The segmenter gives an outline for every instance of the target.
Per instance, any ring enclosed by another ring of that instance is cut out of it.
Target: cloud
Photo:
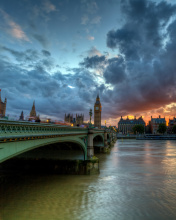
[[[46,50],[42,50],[43,55],[45,55],[47,57],[51,56],[51,53],[50,52]]]
[[[21,52],[5,47],[1,47],[2,50],[8,52],[19,62],[25,62],[29,63],[34,62],[39,59],[39,53],[37,51],[30,49],[26,50],[25,52],[21,51]]]
[[[91,14],[93,14],[97,12],[98,8],[98,6],[96,2],[94,1],[87,1],[86,4],[87,8],[87,12]]]
[[[176,101],[176,94],[175,90],[176,82],[176,64],[174,60],[176,55],[176,42],[175,38],[176,30],[176,19],[175,21],[176,6],[163,1],[159,3],[152,2],[146,0],[142,1],[138,0],[126,0],[121,2],[121,10],[124,17],[124,23],[120,28],[111,30],[107,33],[107,46],[112,49],[117,51],[119,58],[112,59],[108,61],[109,63],[104,72],[104,76],[107,83],[110,83],[113,87],[112,99],[115,104],[116,113],[110,110],[113,115],[119,115],[123,112],[126,114],[130,114],[134,112],[143,112],[152,110]],[[108,94],[111,91],[107,91]]]
[[[2,94],[6,94],[8,102],[7,109],[7,114],[20,115],[22,110],[25,112],[25,116],[29,115],[32,105],[34,99],[36,102],[36,112],[42,117],[49,117],[63,120],[64,114],[69,112],[78,113],[85,113],[85,117],[88,117],[88,112],[92,104],[93,96],[96,92],[97,85],[95,76],[87,70],[80,68],[69,69],[67,73],[63,74],[62,72],[54,71],[51,75],[49,69],[45,67],[50,64],[45,63],[50,57],[50,52],[46,51],[28,50],[19,52],[12,49],[11,48],[1,47],[1,52],[11,54],[15,58],[16,62],[12,63],[5,61],[0,58],[0,77],[2,92]],[[25,68],[29,66],[30,63],[30,68]]]
[[[93,41],[94,39],[94,37],[92,36],[87,36],[87,38],[89,41]]]
[[[91,24],[99,24],[101,20],[101,17],[99,16],[94,17],[91,21]]]
[[[87,52],[87,53],[89,57],[97,55],[100,56],[102,55],[100,51],[95,47],[94,46],[90,48]]]
[[[125,63],[123,58],[121,57],[117,58],[119,59],[113,59],[114,62],[112,62],[112,58],[109,63],[110,63],[104,71],[104,77],[106,81],[106,83],[111,83],[112,85],[116,85],[124,81],[126,77],[125,68]]]
[[[56,11],[56,6],[53,4],[48,0],[49,1],[44,1],[43,4],[43,9],[46,13],[50,13],[51,12]]]
[[[0,10],[0,14],[2,15],[3,19],[6,24],[5,28],[6,32],[10,34],[13,37],[19,40],[22,40],[30,42],[29,38],[27,36],[20,26],[19,24],[15,23],[12,19],[6,12],[1,9]]]
[[[47,47],[49,43],[47,39],[43,36],[38,34],[34,34],[33,36],[45,49]]]
[[[48,70],[52,70],[53,66],[54,68],[54,63],[53,58],[50,57],[50,52],[45,50],[42,50],[41,53],[36,50],[29,49],[25,51],[19,51],[21,52],[5,47],[1,47],[1,49],[2,51],[10,53],[15,59],[18,62],[26,69],[37,68]]]
[[[81,19],[81,24],[83,25],[87,25],[87,24],[89,21],[89,19],[87,15],[84,15]]]
[[[84,58],[84,61],[80,63],[80,65],[85,67],[86,68],[94,68],[98,67],[105,61],[106,57],[105,56],[101,56],[95,55],[97,56],[88,57]]]
[[[85,16],[82,16],[81,20],[81,24],[83,25],[92,24],[99,24],[101,20],[101,17],[100,16],[96,16],[92,18],[87,15],[83,15]]]

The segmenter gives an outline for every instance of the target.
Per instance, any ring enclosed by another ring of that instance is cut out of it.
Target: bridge
[[[53,144],[69,142],[78,145],[82,149],[84,156],[84,160],[90,159],[94,154],[94,147],[107,148],[108,146],[116,137],[115,133],[111,131],[100,129],[74,127],[45,123],[37,123],[18,121],[0,120],[0,163],[17,156],[23,153],[45,146]]]

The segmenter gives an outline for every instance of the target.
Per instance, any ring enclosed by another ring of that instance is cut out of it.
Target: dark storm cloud
[[[25,51],[21,51],[21,52],[5,47],[1,47],[1,51],[2,50],[6,52],[9,52],[16,60],[16,61],[20,62],[20,64],[26,67],[40,69],[46,69],[50,70],[53,68],[54,64],[53,59],[49,56],[51,55],[49,51],[43,50],[42,50],[40,54],[37,50],[35,50],[29,49]]]
[[[45,49],[48,45],[48,40],[43,36],[38,34],[34,34],[33,36]]]
[[[90,90],[96,86],[96,79],[94,75],[87,70],[82,68],[75,68],[71,70],[74,72],[74,77],[72,74],[72,79],[74,83],[79,87],[77,88],[87,88],[85,89]]]
[[[51,53],[50,52],[46,50],[42,50],[43,55],[45,55],[47,57],[51,56]]]
[[[95,55],[97,56],[88,57],[84,58],[84,61],[80,63],[80,65],[86,68],[95,68],[102,64],[105,60],[106,58],[105,56],[101,56]]]
[[[3,46],[2,48],[1,46],[1,49],[7,52],[8,52],[15,57],[16,60],[20,62],[32,62],[39,58],[39,55],[37,51],[30,49],[26,50],[25,52],[21,51],[21,52],[8,48]]]
[[[111,58],[110,63],[107,67],[104,72],[104,76],[107,83],[116,84],[121,83],[126,78],[125,67],[124,59],[121,57],[117,58],[119,59],[114,59],[112,60]]]
[[[123,27],[119,29],[109,31],[107,35],[107,46],[113,49],[118,48],[121,53],[125,55],[127,59],[134,59],[138,60],[142,58],[143,59],[152,59],[157,53],[158,55],[158,50],[162,47],[165,36],[162,32],[166,26],[167,23],[172,16],[176,11],[176,7],[164,2],[157,4],[153,2],[144,0],[145,1],[133,0],[128,1],[122,1],[122,10],[126,17],[126,21]]]
[[[119,114],[123,111],[128,113],[139,112],[158,108],[162,106],[176,101],[176,94],[175,90],[176,82],[176,62],[174,61],[176,56],[176,22],[175,18],[176,10],[176,5],[172,5],[164,1],[157,3],[145,0],[126,0],[121,2],[121,8],[125,18],[123,26],[116,30],[110,30],[107,34],[107,46],[112,49],[117,49],[118,53],[124,58],[123,62],[119,65],[117,59],[109,61],[109,65],[105,69],[104,74],[105,80],[113,85],[113,92],[112,96]]]

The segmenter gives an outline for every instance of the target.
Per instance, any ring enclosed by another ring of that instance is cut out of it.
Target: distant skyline
[[[3,101],[7,96],[7,105],[6,114],[20,116],[22,109],[25,116],[29,115],[34,99],[36,106],[36,112],[43,118],[50,118],[54,120],[63,120],[65,113],[84,114],[85,121],[89,121],[89,109],[93,107],[98,93],[102,106],[102,126],[106,120],[107,124],[116,125],[121,116],[142,116],[147,123],[151,116],[156,117],[160,115],[168,120],[176,115],[176,64],[175,60],[176,54],[176,0],[34,0],[1,0],[0,5],[0,87]]]

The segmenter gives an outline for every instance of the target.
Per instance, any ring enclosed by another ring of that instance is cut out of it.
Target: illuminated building
[[[119,132],[121,132],[123,134],[135,133],[133,131],[133,127],[136,125],[143,125],[144,127],[145,130],[145,123],[142,117],[142,116],[137,119],[136,118],[135,116],[134,119],[129,119],[128,115],[126,119],[123,119],[122,115],[121,118],[119,122],[118,121],[118,126]]]
[[[96,101],[94,105],[94,127],[102,128],[101,127],[101,115],[102,107],[100,101],[99,95],[97,95]]]
[[[166,122],[165,118],[166,117],[162,118],[160,116],[159,114],[159,118],[152,118],[152,115],[151,117],[151,121],[149,121],[150,132],[153,134],[158,134],[159,123],[160,124],[165,124],[166,126]]]

